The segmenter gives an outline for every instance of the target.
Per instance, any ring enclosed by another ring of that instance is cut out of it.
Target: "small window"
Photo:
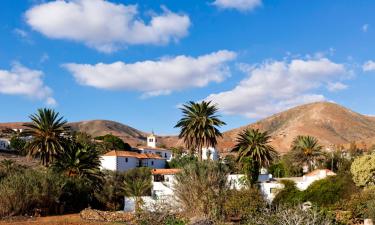
[[[151,161],[151,165],[153,166],[154,165],[154,161]]]
[[[154,141],[151,137],[149,140],[149,142],[153,142]]]
[[[167,153],[165,153],[165,158],[167,158]]]
[[[128,158],[125,158],[125,162],[127,163],[128,162]]]

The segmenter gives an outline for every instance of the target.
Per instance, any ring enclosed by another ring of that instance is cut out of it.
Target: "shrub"
[[[211,161],[206,161],[189,164],[175,177],[175,188],[174,192],[178,202],[181,204],[183,209],[187,215],[202,216],[214,219],[220,219],[223,215],[223,208],[226,197],[226,194],[229,187],[227,180],[228,171],[225,165]]]
[[[353,175],[353,179],[355,183],[359,186],[363,187],[366,186],[375,185],[375,154],[370,154],[372,155],[366,155],[358,157],[354,160],[351,166],[351,172]]]
[[[308,189],[302,192],[303,197],[302,197],[304,201],[310,201],[315,204],[321,207],[327,207],[332,206],[336,203],[342,200],[348,199],[354,193],[358,191],[355,185],[350,176],[346,175],[338,175],[336,176],[328,177],[328,178],[316,181],[309,186]]]
[[[281,182],[284,186],[284,188],[278,192],[273,201],[273,205],[277,206],[282,205],[286,205],[290,206],[298,204],[302,202],[303,200],[303,193],[297,189],[295,182],[288,180],[282,180]]]
[[[226,200],[224,204],[224,209],[227,220],[235,219],[236,220],[245,220],[252,216],[256,213],[262,210],[266,205],[266,204],[259,190],[255,188],[247,188],[249,189],[234,190],[230,190],[227,195]]]
[[[3,179],[0,183],[0,217],[5,216],[10,216],[26,214],[34,214],[35,209],[44,209],[48,212],[56,212],[60,196],[62,192],[62,188],[65,182],[63,177],[52,173],[48,173],[45,171],[38,171],[29,169],[21,173],[14,173]]]
[[[319,210],[318,208],[314,208],[305,210],[298,206],[290,207],[286,208],[284,207],[273,209],[275,210],[269,209],[265,209],[258,213],[254,216],[248,219],[248,224],[255,225],[302,225],[300,224],[307,225],[328,225],[335,224],[334,217],[330,214],[324,211]]]
[[[344,206],[345,208],[350,210],[353,214],[354,218],[364,219],[369,218],[375,220],[375,187],[370,187],[365,189],[359,193],[351,196],[351,197],[350,201],[346,204]]]
[[[193,155],[185,155],[183,156],[178,156],[174,158],[169,162],[168,163],[168,167],[171,168],[182,168],[191,163],[194,163],[198,161],[197,157]]]

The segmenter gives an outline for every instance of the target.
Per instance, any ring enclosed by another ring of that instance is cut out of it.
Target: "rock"
[[[206,218],[198,217],[193,217],[195,218],[191,218],[190,221],[189,225],[214,225],[214,221],[213,223],[210,219]]]
[[[128,222],[133,220],[133,218],[132,214],[120,211],[116,212],[103,211],[92,209],[84,209],[84,210],[80,212],[80,217],[85,220],[99,221],[104,222]]]

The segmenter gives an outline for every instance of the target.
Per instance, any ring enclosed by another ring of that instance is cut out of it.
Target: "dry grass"
[[[107,222],[99,222],[82,220],[79,215],[80,214],[68,214],[70,215],[52,216],[45,217],[31,218],[14,218],[7,220],[2,221],[1,220],[0,225],[29,225],[27,224],[34,225],[116,225],[121,223]]]

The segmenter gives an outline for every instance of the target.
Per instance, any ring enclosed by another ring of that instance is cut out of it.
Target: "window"
[[[151,161],[151,165],[153,166],[154,165],[154,161]]]
[[[128,158],[125,158],[125,162],[127,163],[128,162]]]
[[[165,158],[167,158],[167,153],[165,153]]]
[[[154,141],[152,137],[151,139],[150,137],[149,142],[153,142]]]

